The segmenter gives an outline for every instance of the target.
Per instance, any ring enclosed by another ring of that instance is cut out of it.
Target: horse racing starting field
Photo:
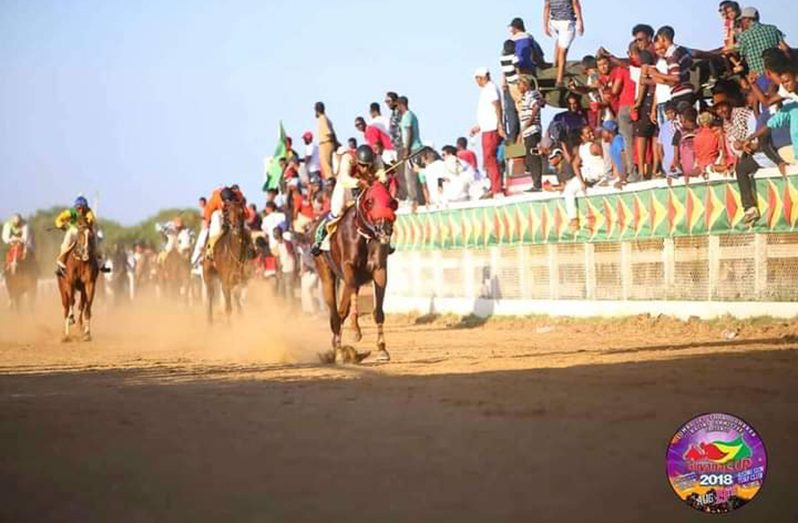
[[[326,318],[297,318],[252,287],[242,315],[206,328],[202,309],[140,301],[124,309],[97,303],[92,342],[61,343],[62,318],[55,299],[42,298],[35,315],[2,312],[0,323],[0,521],[210,521],[569,521],[660,522],[705,520],[675,497],[666,477],[665,454],[670,438],[685,421],[704,412],[730,412],[755,425],[767,447],[769,468],[759,497],[733,516],[740,521],[796,522],[798,508],[792,499],[798,467],[796,395],[798,391],[798,325],[787,320],[720,320],[709,322],[643,315],[620,320],[482,319],[475,316],[389,316],[384,332],[393,362],[384,365],[336,366],[318,364],[317,353],[330,347]],[[373,347],[376,326],[365,316],[362,350]]]

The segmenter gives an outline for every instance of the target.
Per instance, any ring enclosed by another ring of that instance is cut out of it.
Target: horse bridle
[[[367,240],[374,240],[378,239],[380,232],[377,228],[377,225],[370,222],[368,218],[364,215],[362,207],[362,199],[370,189],[369,187],[358,194],[355,201],[355,209],[356,213],[355,220],[355,227],[358,234]]]
[[[237,254],[231,250],[230,255],[233,260],[236,264],[237,268],[244,269],[247,261],[245,252],[246,246],[246,241],[243,236],[244,228],[244,224],[243,217],[240,217],[240,223],[237,227],[233,227],[228,217],[227,208],[223,214],[224,225],[233,236],[241,238],[241,252]]]

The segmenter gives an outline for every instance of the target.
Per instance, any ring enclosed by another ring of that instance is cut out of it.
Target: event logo
[[[717,413],[699,416],[686,423],[672,438],[668,448],[667,461],[667,472],[670,483],[678,497],[697,510],[710,513],[727,513],[744,505],[755,497],[763,485],[767,464],[766,452],[762,440],[752,427],[736,416]]]

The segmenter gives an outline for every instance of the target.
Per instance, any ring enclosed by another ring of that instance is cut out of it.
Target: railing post
[[[755,285],[755,295],[757,300],[761,299],[765,296],[767,288],[768,260],[768,254],[767,235],[763,234],[756,234],[754,237],[754,263]]]
[[[548,268],[549,278],[549,298],[552,300],[558,300],[560,295],[559,282],[559,270],[558,249],[558,245],[554,243],[549,243],[547,246]]]
[[[584,243],[585,267],[585,299],[590,300],[595,300],[597,292],[597,278],[595,264],[595,245],[592,243]]]
[[[720,277],[720,237],[712,235],[708,239],[708,301],[712,301],[717,295],[718,286]]]

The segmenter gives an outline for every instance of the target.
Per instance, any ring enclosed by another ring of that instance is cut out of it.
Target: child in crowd
[[[664,106],[664,110],[665,118],[660,130],[658,137],[658,144],[662,161],[662,168],[665,173],[668,184],[671,187],[673,179],[677,177],[680,171],[673,144],[675,135],[680,128],[675,107],[671,102],[667,102]]]
[[[716,118],[711,112],[706,111],[701,113],[698,117],[698,122],[699,128],[695,135],[694,147],[695,151],[695,156],[698,172],[706,181],[710,173],[715,172],[715,167],[721,163],[722,157],[721,153],[722,149],[720,140],[713,124]],[[689,183],[689,179],[686,178],[685,183]]]
[[[697,162],[695,148],[695,141],[697,129],[697,111],[692,107],[686,107],[680,115],[680,129],[675,133],[672,144],[674,151],[676,162],[685,178],[685,185],[689,184],[689,178],[698,176],[700,173]]]

